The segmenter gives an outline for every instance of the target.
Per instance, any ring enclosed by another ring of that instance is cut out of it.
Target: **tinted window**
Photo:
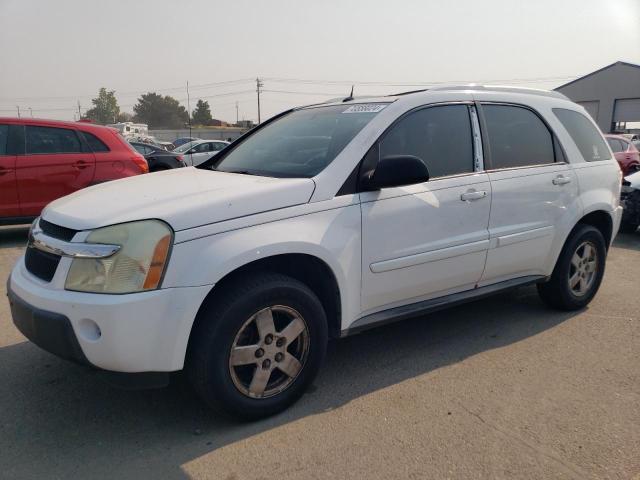
[[[554,150],[553,137],[548,128],[536,114],[525,108],[513,106],[485,104],[483,108],[490,152],[490,169],[499,169],[554,163]]]
[[[391,155],[413,155],[423,160],[427,166],[431,178],[473,172],[474,166],[471,126],[467,105],[448,105],[422,109],[409,114],[397,122],[381,141],[380,146],[380,158]]]
[[[134,149],[138,152],[144,155],[146,153],[145,150],[146,150],[144,146],[139,144],[131,144]]]
[[[199,145],[194,148],[194,153],[203,153],[211,151],[212,147],[211,149],[212,144],[210,143],[204,143]]]
[[[70,129],[32,126],[26,126],[26,154],[74,153],[82,151],[81,145],[79,139],[74,131]]]
[[[106,152],[110,151],[108,147],[98,138],[94,135],[88,132],[81,132],[90,148],[94,152]]]
[[[611,158],[609,151],[599,131],[590,120],[580,113],[570,110],[557,108],[552,110],[565,128],[581,153],[585,161],[593,161],[606,160]]]
[[[0,155],[6,155],[7,151],[7,145],[8,133],[9,129],[8,125],[0,125]]]
[[[622,142],[617,139],[611,138],[606,138],[607,141],[609,145],[614,153],[621,152],[624,150]]]
[[[280,177],[312,177],[320,172],[333,161],[336,157],[375,115],[385,108],[386,104],[345,104],[301,109],[286,114],[253,132],[220,154],[221,158],[215,157],[217,169],[223,171],[241,171],[253,174]]]

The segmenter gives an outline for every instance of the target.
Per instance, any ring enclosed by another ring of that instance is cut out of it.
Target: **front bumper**
[[[14,322],[22,333],[40,347],[60,357],[114,372],[169,372],[183,369],[188,340],[192,325],[199,308],[212,286],[170,288],[125,295],[94,294],[62,290],[33,276],[25,268],[24,259],[20,259],[11,274],[7,286]]]

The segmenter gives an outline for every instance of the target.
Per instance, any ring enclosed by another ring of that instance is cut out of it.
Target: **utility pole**
[[[263,87],[263,83],[261,82],[259,78],[256,78],[257,92],[257,98],[258,118],[258,124],[262,123],[261,122],[260,103],[260,99],[261,87]]]
[[[78,111],[78,120],[80,120],[82,119],[81,112],[81,105],[79,99],[77,103]]]
[[[236,114],[236,125],[237,125],[239,120],[238,117],[238,101],[235,102]]]
[[[18,118],[21,118],[20,113],[20,108],[18,104],[16,107],[17,108],[17,112]]]
[[[31,107],[28,107],[28,109],[30,113],[31,118],[33,118],[33,114],[32,109]]]
[[[189,132],[189,137],[193,136],[192,135],[192,129],[191,116],[190,101],[189,86],[188,81],[187,79],[186,86],[187,94],[188,112]]]

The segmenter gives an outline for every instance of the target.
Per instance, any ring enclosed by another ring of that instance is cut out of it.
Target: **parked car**
[[[213,157],[220,151],[224,149],[230,143],[222,140],[196,140],[182,145],[174,149],[173,152],[183,155],[187,166],[197,166]]]
[[[604,135],[611,148],[617,160],[624,175],[627,175],[634,172],[640,168],[640,153],[633,143],[628,139],[621,135]]]
[[[637,231],[640,226],[640,172],[636,172],[626,176],[622,184],[621,195],[621,204],[624,208],[620,227],[620,232],[625,233],[633,233]]]
[[[147,161],[139,154],[113,129],[85,122],[68,122],[36,119],[0,118],[0,224],[12,224],[27,223],[33,220],[49,202],[88,186],[111,180],[132,176],[148,172]]]
[[[153,172],[183,167],[185,166],[183,155],[168,151],[160,147],[149,144],[138,142],[130,142],[134,149],[144,156],[149,166],[149,171]]]
[[[200,140],[200,139],[193,137],[181,137],[172,142],[174,146],[174,148],[176,148],[186,143],[188,143],[196,140]]]
[[[13,269],[7,286],[14,322],[23,334],[45,350],[110,372],[112,382],[118,373],[153,386],[166,383],[170,372],[185,369],[196,390],[208,405],[225,413],[251,419],[272,415],[295,402],[312,382],[324,358],[328,340],[523,285],[536,284],[543,301],[560,310],[580,310],[594,298],[602,279],[607,251],[620,225],[621,172],[604,138],[585,110],[558,93],[517,88],[465,86],[439,88],[396,96],[342,101],[288,110],[257,127],[198,168],[178,169],[102,185],[51,203],[33,226],[26,254]]]

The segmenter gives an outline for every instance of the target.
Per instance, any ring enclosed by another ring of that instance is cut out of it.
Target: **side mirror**
[[[429,180],[429,173],[426,164],[418,157],[410,155],[389,155],[380,159],[371,177],[365,183],[366,190],[378,190],[384,188],[395,187],[425,182]]]

